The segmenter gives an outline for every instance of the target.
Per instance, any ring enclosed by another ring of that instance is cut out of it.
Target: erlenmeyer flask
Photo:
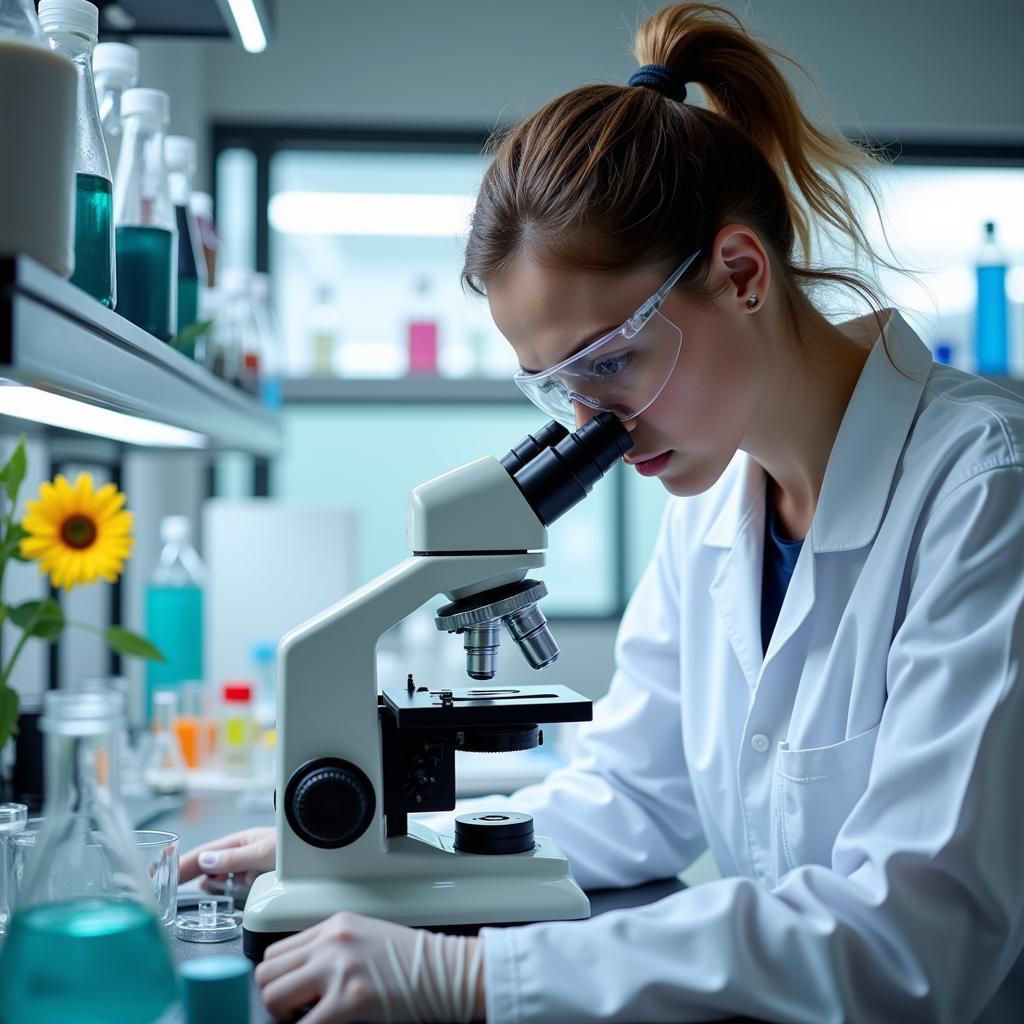
[[[177,1005],[176,981],[169,951],[157,917],[152,891],[131,840],[130,829],[116,796],[117,752],[116,733],[123,723],[123,695],[113,692],[74,692],[48,691],[41,726],[47,735],[45,820],[27,864],[5,948],[0,956],[0,1023],[32,1022],[36,1024],[162,1024],[173,1019]]]

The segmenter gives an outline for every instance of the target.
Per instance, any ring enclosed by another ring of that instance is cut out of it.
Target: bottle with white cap
[[[120,285],[117,311],[139,326],[166,341],[175,334],[177,325],[177,231],[164,154],[165,132],[169,117],[169,97],[165,91],[147,88],[134,88],[123,93],[121,105],[124,131],[116,179],[115,208],[117,274]]]
[[[93,67],[99,114],[111,170],[116,170],[122,135],[121,97],[125,91],[137,85],[139,70],[139,53],[135,47],[120,42],[107,42],[96,45],[93,55]]]
[[[200,282],[206,279],[205,261],[198,227],[189,205],[193,175],[196,169],[196,144],[191,138],[178,135],[168,135],[165,142],[165,156],[168,170],[171,199],[174,208],[178,235],[177,296],[177,334],[199,320],[199,298]],[[178,344],[178,349],[195,358],[195,341],[190,344]]]
[[[40,24],[53,50],[71,59],[75,65],[77,80],[76,118],[75,266],[71,281],[109,307],[115,306],[116,295],[111,171],[100,122],[92,68],[92,57],[98,31],[98,8],[87,0],[41,0],[38,11]]]
[[[151,719],[153,712],[153,692],[158,689],[179,689],[184,682],[203,678],[203,592],[207,576],[206,567],[191,543],[191,525],[187,516],[171,515],[163,518],[160,525],[162,547],[160,559],[146,587],[145,615],[147,635],[165,654],[165,661],[147,663],[147,719]]]

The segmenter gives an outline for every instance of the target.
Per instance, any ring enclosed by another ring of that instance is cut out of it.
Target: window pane
[[[469,216],[487,161],[477,153],[284,150],[272,157],[270,168],[270,270],[274,284],[274,298],[285,332],[287,372],[293,377],[319,373],[355,377],[401,376],[407,372],[411,321],[436,323],[439,372],[446,376],[506,376],[516,369],[515,354],[493,326],[485,299],[464,294],[459,280]]]
[[[292,501],[333,501],[354,508],[359,516],[358,580],[367,581],[410,555],[405,546],[405,522],[408,494],[414,486],[486,454],[500,457],[529,432],[538,428],[538,414],[528,408],[498,407],[485,411],[471,407],[362,405],[352,406],[290,406],[284,412],[286,454],[276,462],[273,483],[274,495]],[[549,528],[548,564],[530,575],[545,581],[550,593],[541,606],[547,615],[610,615],[615,611],[613,526],[614,480],[600,480],[588,497]]]
[[[912,325],[932,348],[941,343],[952,344],[956,364],[974,370],[974,322],[977,294],[974,262],[986,221],[995,221],[997,236],[1009,259],[1007,290],[1010,301],[1009,349],[1011,369],[1024,369],[1024,168],[897,164],[877,170],[874,176],[880,188],[885,228],[898,264],[919,269],[921,284],[886,268],[877,269],[878,285],[896,306],[909,312]],[[874,247],[883,257],[891,259],[878,217],[863,195],[855,194],[859,214]],[[843,254],[835,245],[824,244],[819,258],[824,264],[843,262]]]

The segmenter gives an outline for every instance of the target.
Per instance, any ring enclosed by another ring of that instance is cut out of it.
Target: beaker
[[[25,829],[28,818],[26,805],[17,803],[0,803],[0,937],[6,933],[14,902],[15,882],[13,875],[13,853],[11,841],[15,835]]]
[[[31,850],[0,966],[0,1023],[31,1022],[35,1024],[144,1024],[169,1021],[177,1006],[176,980],[170,956],[157,916],[151,887],[143,873],[117,793],[117,732],[123,725],[123,696],[113,692],[49,691],[41,725],[46,735],[46,813],[35,847]]]

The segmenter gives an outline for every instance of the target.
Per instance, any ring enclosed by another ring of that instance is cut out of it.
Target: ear
[[[770,287],[770,260],[756,233],[750,228],[740,223],[723,226],[717,234],[712,247],[712,260],[720,269],[721,279],[720,284],[726,284],[726,290],[719,300],[731,312],[753,313],[763,307]],[[752,294],[757,296],[757,303],[752,307],[747,303]]]

